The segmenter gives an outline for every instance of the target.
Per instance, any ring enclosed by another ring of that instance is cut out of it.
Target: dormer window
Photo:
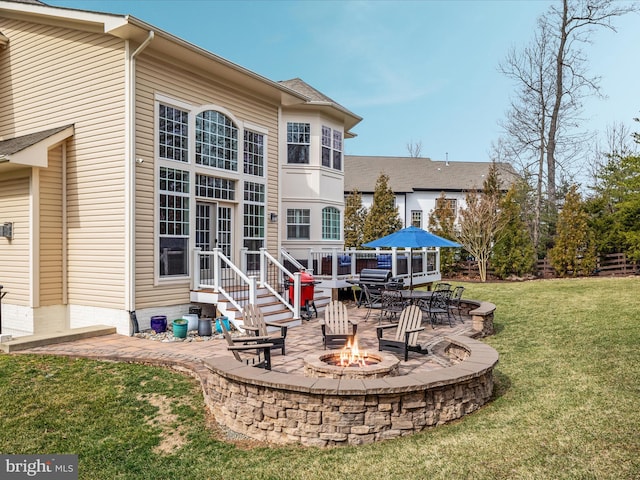
[[[310,154],[310,145],[311,141],[310,128],[310,123],[301,123],[289,122],[287,125],[287,162],[291,164],[309,164]]]

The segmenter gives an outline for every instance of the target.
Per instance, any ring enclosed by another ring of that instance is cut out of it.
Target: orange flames
[[[358,347],[358,343],[356,338],[354,336],[353,341],[353,346],[349,340],[345,347],[340,351],[340,355],[339,366],[344,367],[356,366],[360,366],[364,367],[367,363],[368,355],[367,350],[361,353]]]

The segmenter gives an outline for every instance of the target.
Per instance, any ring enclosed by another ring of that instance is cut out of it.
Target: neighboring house
[[[253,251],[263,246],[276,257],[281,247],[313,248],[342,245],[343,184],[342,143],[361,119],[298,79],[276,83],[133,17],[52,7],[36,2],[0,2],[0,226],[10,223],[12,235],[0,236],[0,282],[7,294],[2,303],[2,333],[21,335],[98,324],[115,325],[120,333],[129,333],[129,313],[135,310],[142,325],[155,314],[176,315],[187,312],[193,276],[193,252],[196,247],[207,250],[217,246],[239,266],[243,247]]]
[[[363,207],[369,208],[373,202],[373,198],[376,182],[383,172],[389,177],[388,186],[394,192],[399,214],[404,226],[412,225],[428,230],[430,213],[435,209],[437,200],[444,193],[446,201],[450,203],[457,215],[466,206],[465,197],[468,191],[481,189],[492,162],[468,162],[434,161],[428,158],[401,157],[361,156],[345,155],[345,180],[344,187],[346,196],[357,190],[362,194]],[[502,185],[505,190],[514,182],[518,175],[509,163],[497,163]]]

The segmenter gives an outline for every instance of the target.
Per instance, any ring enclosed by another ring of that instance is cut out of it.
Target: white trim
[[[29,257],[30,295],[29,306],[32,308],[39,308],[39,281],[40,275],[39,262],[40,228],[39,230],[40,220],[40,210],[39,206],[40,202],[40,169],[33,167],[30,179],[30,224]]]

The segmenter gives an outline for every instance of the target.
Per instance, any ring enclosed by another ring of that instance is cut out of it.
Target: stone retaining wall
[[[494,349],[474,339],[458,336],[446,338],[449,343],[448,354],[462,361],[453,366],[420,374],[374,379],[346,379],[312,378],[249,367],[229,358],[205,360],[205,365],[215,374],[204,388],[211,411],[219,423],[236,432],[257,440],[281,444],[296,443],[309,446],[361,445],[411,434],[432,426],[443,424],[476,410],[490,399],[493,389],[493,369],[498,361],[498,354]]]

